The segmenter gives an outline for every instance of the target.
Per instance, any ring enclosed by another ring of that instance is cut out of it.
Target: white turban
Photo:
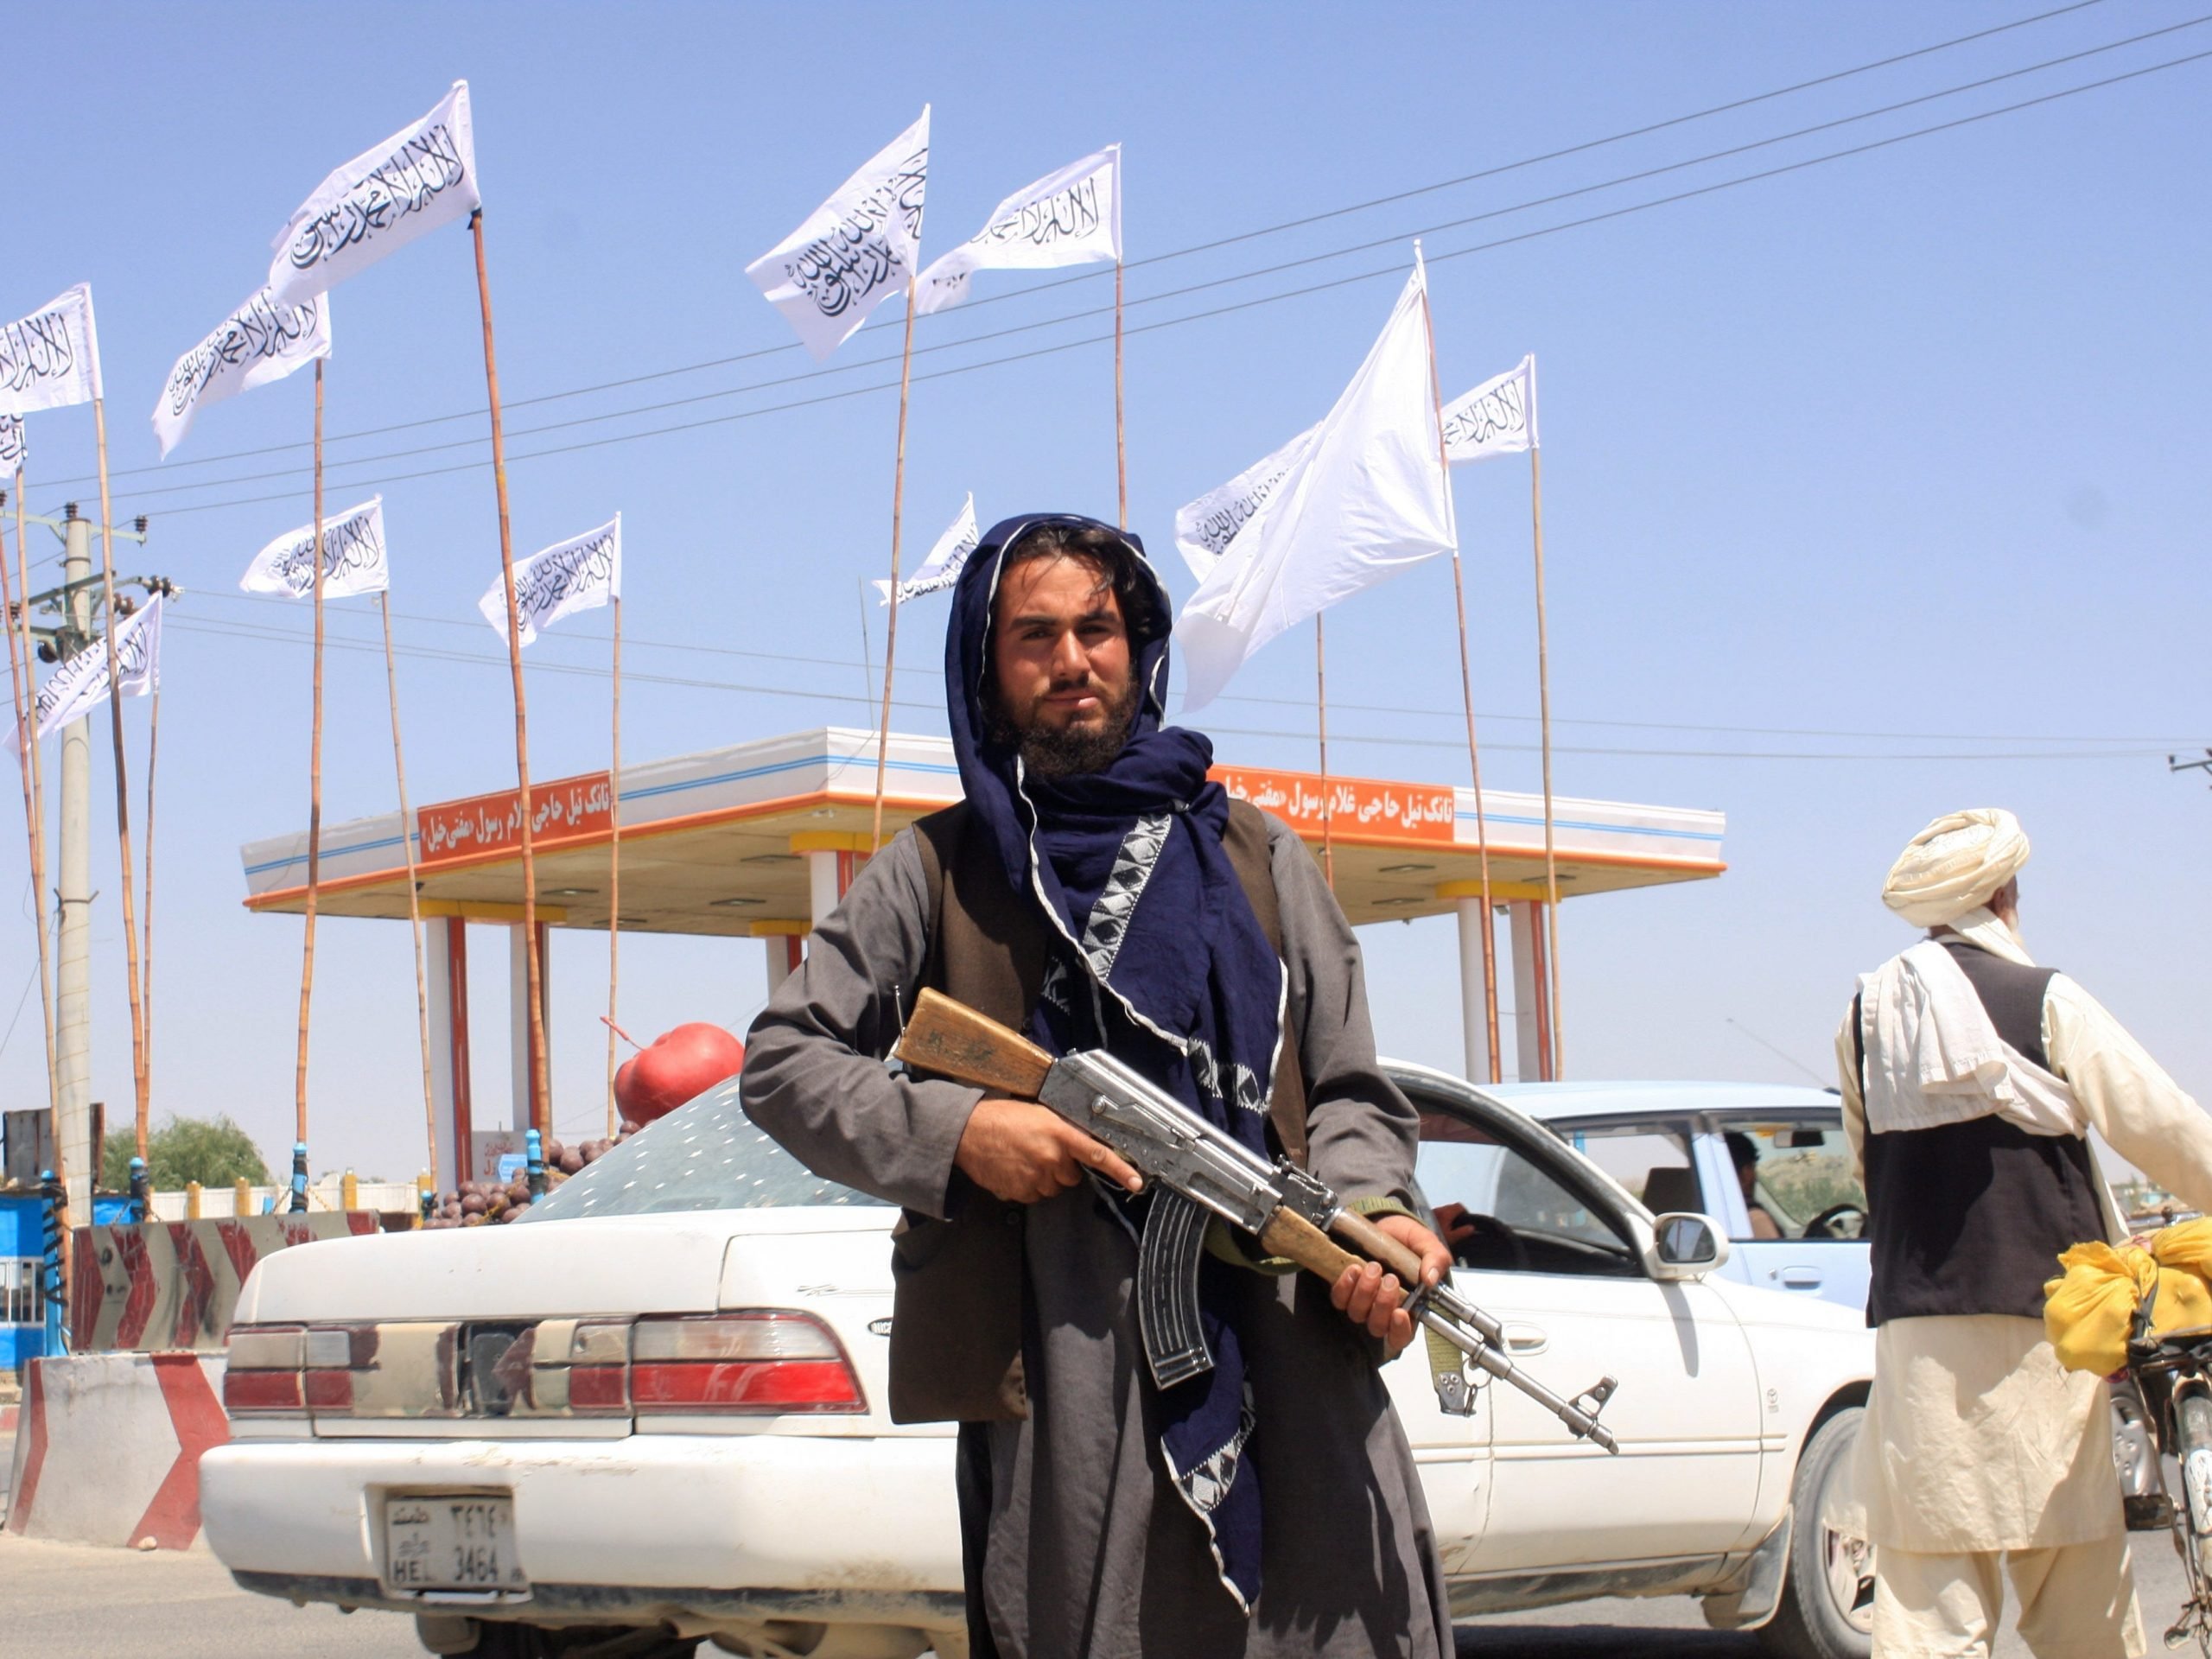
[[[1921,928],[1948,924],[1983,905],[2028,861],[2031,846],[2014,814],[2001,809],[1974,809],[1939,817],[1911,840],[1891,868],[1883,887],[1883,901],[1907,922]]]

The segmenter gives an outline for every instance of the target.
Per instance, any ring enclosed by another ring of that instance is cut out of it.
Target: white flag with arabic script
[[[325,600],[338,599],[385,592],[389,587],[389,568],[380,494],[342,514],[323,520],[321,552]],[[315,569],[311,552],[315,538],[315,526],[309,524],[270,542],[256,556],[239,582],[244,591],[309,599],[314,592]]]
[[[93,306],[89,283],[79,283],[30,315],[0,328],[0,413],[16,416],[98,400],[103,396]]]
[[[979,543],[980,532],[971,492],[959,515],[938,539],[926,559],[912,576],[899,583],[898,598],[902,606],[916,598],[950,588],[956,583],[968,560]],[[892,584],[887,578],[874,582],[881,605],[890,604]]]
[[[620,512],[611,521],[584,535],[543,550],[515,564],[514,579],[521,645],[532,645],[542,629],[572,613],[603,606],[620,596],[621,561]],[[505,576],[480,600],[480,611],[504,641],[508,634]]]
[[[164,460],[187,434],[200,410],[257,386],[281,379],[317,359],[330,355],[329,296],[321,294],[296,302],[278,304],[265,287],[243,302],[200,342],[176,360],[154,410],[151,420]]]
[[[24,421],[18,416],[0,415],[0,473],[12,473],[24,469],[28,461],[27,431]]]
[[[916,315],[928,315],[961,302],[970,292],[972,273],[982,269],[1047,269],[1099,261],[1117,262],[1122,258],[1120,146],[1116,143],[1027,186],[999,204],[980,232],[924,270],[917,288]]]
[[[1443,429],[1446,457],[1452,466],[1501,454],[1523,453],[1539,446],[1535,359],[1532,353],[1513,368],[1485,382],[1444,409]]]
[[[41,741],[91,712],[109,699],[110,683],[105,639],[97,634],[87,645],[63,662],[37,691],[33,718]],[[145,696],[158,687],[162,597],[157,593],[115,626],[116,664],[124,696]],[[4,747],[12,753],[20,749],[20,734],[11,721],[4,737]]]
[[[918,121],[869,160],[782,242],[747,267],[747,273],[789,321],[816,360],[826,359],[866,319],[878,303],[903,288],[918,261],[928,162],[930,110],[926,105]]]
[[[1192,575],[1203,584],[1240,531],[1306,453],[1320,429],[1318,425],[1299,434],[1287,444],[1224,484],[1179,509],[1174,519],[1174,540]]]
[[[1230,543],[1175,625],[1185,670],[1185,709],[1201,708],[1217,696],[1241,665],[1275,636],[1327,607],[1457,546],[1449,480],[1441,456],[1427,351],[1425,272],[1417,252],[1414,268],[1381,336],[1302,455]]]
[[[326,290],[429,232],[467,215],[482,204],[474,156],[467,82],[459,79],[427,116],[328,174],[276,237],[267,291],[275,303],[295,303]]]

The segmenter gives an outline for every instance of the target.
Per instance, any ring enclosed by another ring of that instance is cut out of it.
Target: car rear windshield
[[[812,1173],[753,1124],[739,1106],[739,1084],[733,1078],[633,1135],[529,1207],[517,1224],[585,1217],[795,1206],[876,1206],[881,1201]]]

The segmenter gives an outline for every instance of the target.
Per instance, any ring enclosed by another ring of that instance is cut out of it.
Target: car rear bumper
[[[741,1436],[635,1436],[612,1441],[444,1440],[236,1441],[207,1453],[199,1469],[203,1524],[211,1548],[245,1588],[282,1597],[394,1608],[620,1622],[686,1618],[712,1624],[774,1618],[922,1625],[958,1622],[962,1580],[949,1440]],[[516,1554],[532,1586],[529,1599],[487,1607],[474,1600],[385,1592],[382,1500],[391,1492],[459,1491],[512,1493]]]

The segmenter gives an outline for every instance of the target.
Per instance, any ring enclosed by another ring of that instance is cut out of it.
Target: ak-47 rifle
[[[1056,1058],[997,1022],[933,990],[925,989],[894,1052],[907,1066],[980,1086],[1007,1097],[1036,1100],[1118,1153],[1146,1179],[1168,1190],[1155,1196],[1145,1220],[1137,1283],[1141,1328],[1154,1377],[1162,1388],[1205,1371],[1214,1363],[1198,1319],[1198,1272],[1208,1216],[1217,1216],[1255,1237],[1264,1252],[1289,1260],[1332,1282],[1362,1259],[1344,1244],[1382,1264],[1407,1288],[1405,1308],[1414,1319],[1465,1353],[1481,1370],[1523,1392],[1556,1416],[1571,1433],[1617,1453],[1617,1440],[1597,1419],[1618,1385],[1610,1376],[1569,1400],[1523,1373],[1505,1351],[1499,1321],[1456,1294],[1447,1280],[1423,1287],[1419,1257],[1344,1205],[1326,1185],[1286,1160],[1267,1161],[1103,1050],[1081,1051]]]

